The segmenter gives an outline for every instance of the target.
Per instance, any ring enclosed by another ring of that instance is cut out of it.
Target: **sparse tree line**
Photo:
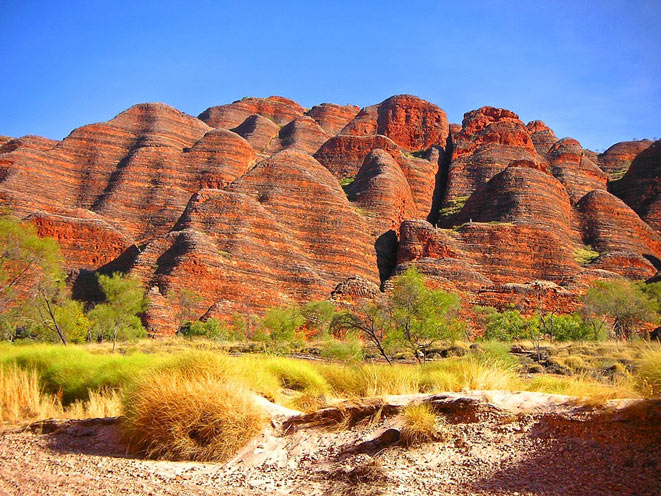
[[[12,341],[21,340],[60,341],[64,344],[97,341],[113,341],[113,347],[117,340],[147,336],[139,316],[147,308],[143,289],[138,281],[120,274],[98,275],[98,282],[104,297],[103,301],[86,308],[84,303],[70,298],[67,288],[59,246],[55,240],[48,238],[39,238],[33,225],[20,222],[5,211],[0,216],[0,331],[4,339]]]
[[[274,352],[285,351],[304,346],[310,340],[323,342],[322,354],[332,358],[359,359],[366,348],[390,363],[396,353],[407,352],[422,364],[440,342],[474,338],[475,334],[489,340],[530,340],[539,348],[541,341],[595,341],[610,337],[629,339],[645,324],[657,324],[661,314],[661,283],[635,283],[621,279],[595,282],[586,292],[581,310],[572,314],[545,311],[541,307],[531,315],[525,315],[513,307],[499,311],[491,307],[473,307],[471,320],[464,318],[460,297],[455,293],[429,288],[423,276],[414,267],[393,279],[392,291],[373,300],[360,300],[350,308],[339,309],[330,301],[316,301],[305,304],[274,307],[267,310],[263,317],[235,314],[227,321],[212,318],[205,321],[197,320],[195,312],[202,298],[189,288],[173,291],[169,296],[173,307],[177,309],[176,322],[178,334],[191,338],[199,336],[222,341],[253,341]],[[6,340],[27,340],[60,341],[64,344],[103,341],[116,341],[147,336],[140,317],[148,305],[139,281],[120,274],[97,276],[105,300],[89,306],[68,297],[58,244],[54,240],[38,237],[33,226],[18,221],[5,212],[0,217],[0,331]]]

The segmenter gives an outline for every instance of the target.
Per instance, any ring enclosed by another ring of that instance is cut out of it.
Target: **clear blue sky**
[[[209,106],[230,102],[245,96],[287,95],[307,107],[326,101],[367,106],[396,93],[412,93],[442,106],[452,122],[460,122],[464,112],[485,105],[505,107],[517,112],[524,121],[543,119],[559,136],[575,136],[585,147],[602,150],[617,141],[661,135],[661,0],[635,1],[388,1],[193,1],[55,1],[1,0],[0,15],[0,134],[15,136],[34,133],[61,140],[76,126],[108,119],[135,103],[160,100],[195,116]]]

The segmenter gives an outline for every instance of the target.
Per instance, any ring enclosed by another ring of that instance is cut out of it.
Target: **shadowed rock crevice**
[[[453,148],[452,136],[449,134],[444,149],[439,149],[438,164],[439,164],[438,171],[435,177],[435,183],[431,206],[431,210],[426,220],[433,225],[437,225],[439,218],[439,214],[442,203],[446,193],[448,178],[449,167],[452,160]]]

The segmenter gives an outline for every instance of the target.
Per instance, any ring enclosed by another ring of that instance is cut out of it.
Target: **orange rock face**
[[[328,135],[334,135],[339,133],[358,113],[360,109],[352,105],[343,106],[330,103],[324,103],[313,107],[305,114],[317,122]]]
[[[224,308],[228,311],[239,311],[246,306],[257,313],[272,305],[326,298],[338,282],[352,275],[358,275],[374,283],[379,282],[375,250],[369,239],[365,220],[350,204],[335,178],[312,158],[299,152],[283,151],[260,163],[248,173],[224,190],[213,189],[201,190],[193,196],[173,231],[149,244],[138,257],[132,269],[152,286],[159,286],[159,294],[167,294],[171,289],[195,282],[194,290],[205,298],[199,310],[200,316],[220,299],[230,302]]]
[[[541,120],[524,125],[513,111],[486,106],[465,114],[462,126],[450,125],[442,108],[411,95],[398,95],[364,109],[325,103],[306,111],[294,101],[281,97],[249,98],[205,110],[198,119],[163,104],[137,104],[107,122],[82,126],[60,142],[34,136],[0,139],[0,204],[32,222],[42,236],[53,236],[61,245],[67,270],[86,277],[73,278],[76,297],[94,298],[89,271],[126,270],[142,279],[151,304],[144,319],[153,334],[173,333],[177,308],[171,295],[185,287],[202,295],[196,316],[228,318],[232,312],[260,314],[269,306],[332,297],[337,300],[371,296],[389,288],[389,279],[414,264],[438,286],[460,292],[467,305],[478,303],[503,307],[512,302],[528,309],[555,304],[570,312],[578,305],[580,293],[592,279],[623,276],[638,279],[656,276],[661,256],[661,207],[660,198],[661,143],[620,143],[598,156],[570,138],[559,140]],[[593,261],[576,256],[589,248],[595,252]],[[630,163],[621,180],[614,180]]]
[[[539,155],[546,155],[551,148],[556,143],[557,139],[553,131],[547,127],[545,123],[539,120],[529,122],[526,126],[526,128],[530,134],[533,144]]]
[[[648,140],[642,140],[638,141],[630,141],[618,143],[610,147],[603,153],[597,156],[597,161],[598,165],[608,176],[612,180],[616,180],[620,178],[627,172],[633,161],[640,153],[652,145],[652,141]]]
[[[612,185],[612,191],[633,209],[640,217],[661,234],[661,139],[646,149],[640,152],[633,161],[629,169],[622,179]]]
[[[445,112],[437,106],[411,95],[398,95],[390,98],[377,105],[365,108],[339,133],[359,136],[384,135],[401,147],[407,150],[414,151],[424,150],[434,145],[446,146],[449,130],[449,124]]]
[[[363,136],[345,135],[341,134],[329,139],[313,156],[339,179],[348,178],[354,178],[368,154],[375,149],[381,149],[389,152],[397,158],[401,157],[401,152],[396,144],[388,138],[380,135],[372,136]]]
[[[278,125],[283,125],[304,114],[304,109],[297,103],[292,100],[281,97],[274,96],[266,98],[245,98],[226,105],[217,106],[208,108],[197,117],[212,127],[230,129],[240,125],[247,117],[254,114],[258,114],[271,120]]]
[[[279,146],[279,142],[277,142],[277,138],[280,131],[280,127],[269,119],[258,114],[253,114],[248,117],[238,126],[231,130],[243,137],[252,147],[258,153],[265,153]]]
[[[578,142],[570,138],[564,138],[553,145],[547,155],[551,164],[551,173],[562,182],[570,196],[572,203],[576,203],[587,193],[596,189],[607,190],[607,176],[587,155]]]
[[[484,107],[465,114],[461,130],[454,136],[452,160],[449,166],[446,189],[444,193],[443,205],[444,211],[450,211],[470,197],[476,189],[514,162],[524,160],[532,162],[544,161],[538,155],[528,131],[516,114],[508,110],[489,107]],[[451,219],[440,220],[445,226]]]

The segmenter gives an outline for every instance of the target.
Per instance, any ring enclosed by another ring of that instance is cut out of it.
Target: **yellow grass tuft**
[[[14,365],[7,367],[0,367],[0,422],[8,424],[16,424],[23,421],[59,417],[62,413],[62,408],[60,400],[53,396],[43,395],[39,381],[39,376],[35,370],[24,370]]]
[[[634,383],[637,390],[647,398],[661,397],[661,350],[655,350],[651,349],[643,352],[639,368],[634,379]]]
[[[41,387],[38,373],[33,369],[22,369],[14,365],[0,368],[0,423],[14,425],[25,422],[54,418],[78,419],[87,418],[115,416],[120,414],[121,407],[118,394],[114,391],[90,391],[88,400],[84,401],[78,400],[65,408],[62,404],[60,395],[45,394]]]
[[[457,359],[449,359],[426,366],[423,370],[423,390],[430,392],[439,392],[469,390],[513,390],[521,388],[521,381],[513,368],[498,360],[489,358],[481,360],[474,357]]]
[[[164,371],[148,374],[133,387],[127,390],[123,399],[124,411],[126,418],[124,425],[125,436],[131,447],[151,457],[177,460],[224,461],[232,456],[253,437],[258,434],[266,422],[266,415],[254,402],[249,392],[239,384],[207,374],[198,375],[180,371]]]
[[[579,397],[592,404],[600,404],[611,399],[634,398],[638,395],[633,391],[626,379],[607,384],[598,381],[586,374],[581,374],[572,376],[563,376],[541,375],[534,377],[527,385],[527,390],[545,393],[566,395]]]
[[[404,426],[401,431],[400,443],[406,446],[413,446],[422,444],[428,442],[439,441],[448,439],[449,433],[446,422],[435,414],[429,404],[424,403],[409,406],[404,409],[403,416]]]
[[[64,412],[64,417],[74,419],[91,418],[114,417],[121,415],[122,409],[120,394],[114,390],[104,390],[97,392],[89,391],[89,401],[76,401],[68,406]]]

